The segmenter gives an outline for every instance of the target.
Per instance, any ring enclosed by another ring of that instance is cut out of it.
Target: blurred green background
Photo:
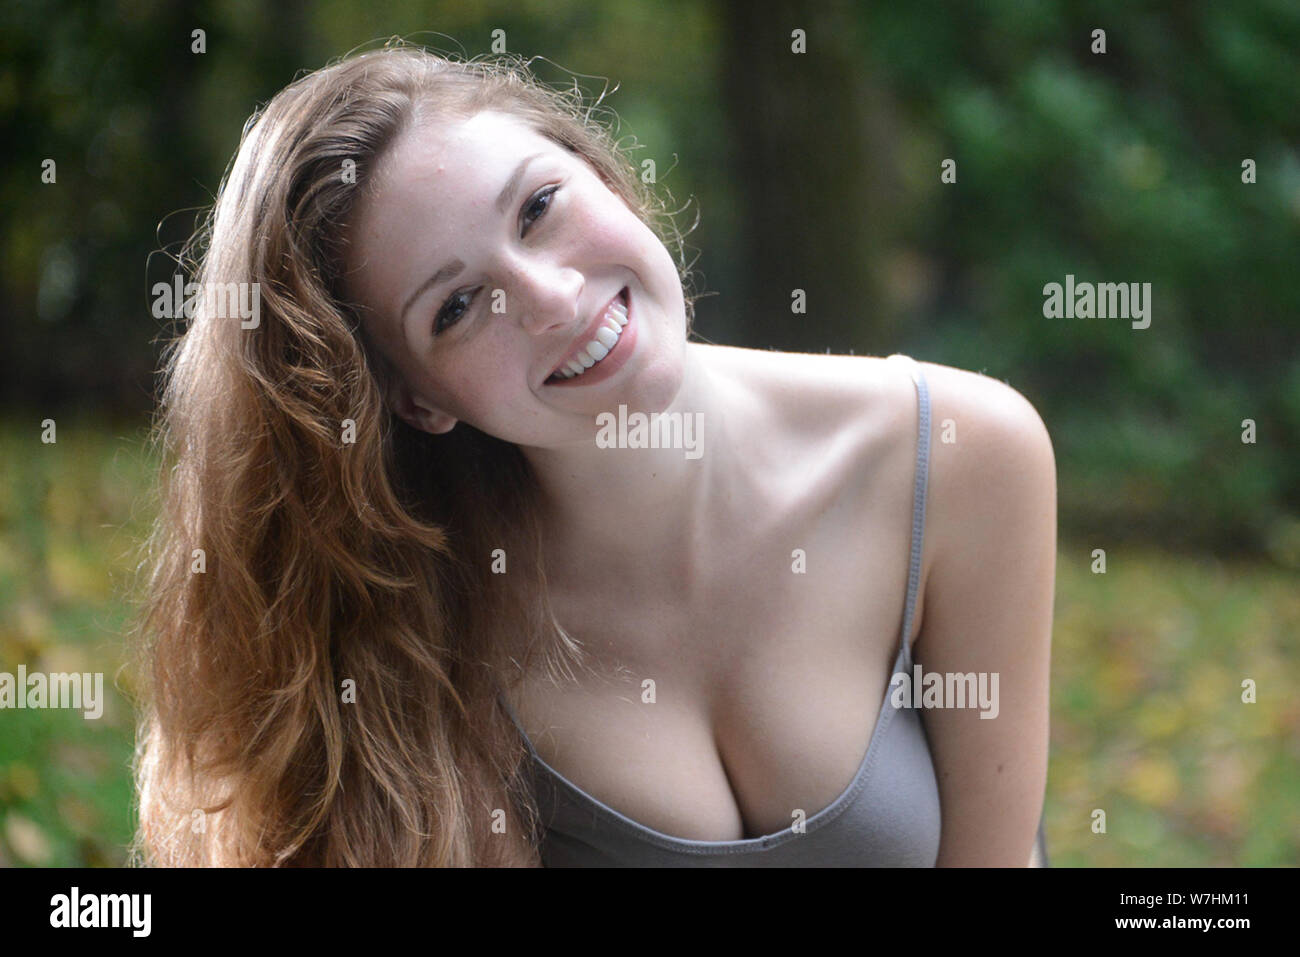
[[[1300,859],[1300,450],[1300,108],[1300,5],[1287,2],[1029,3],[495,2],[7,2],[0,11],[0,192],[0,670],[102,671],[113,690],[102,720],[58,710],[0,712],[0,864],[122,864],[132,828],[130,677],[123,673],[133,547],[148,527],[152,465],[144,446],[163,322],[150,316],[150,285],[171,278],[174,254],[214,195],[248,114],[301,72],[394,34],[468,56],[490,52],[494,30],[548,82],[602,92],[636,163],[654,159],[659,189],[679,208],[700,291],[696,331],[712,342],[795,351],[911,355],[1004,379],[1031,399],[1050,429],[1058,462],[1060,521],[1046,835],[1053,866],[1295,865]],[[1137,331],[1124,319],[1044,319],[1042,287],[1069,274],[1079,281],[1152,283],[1152,325]],[[808,314],[790,314],[792,289],[807,291]],[[1241,703],[1243,679],[1257,681],[1258,704]],[[1091,572],[1093,548],[1107,550],[1107,573]],[[57,443],[39,440],[45,418],[57,420]],[[1106,30],[1106,53],[1091,53],[1093,29]],[[941,163],[955,159],[957,182],[940,182]],[[792,53],[792,30],[806,31],[807,53]],[[1258,441],[1242,443],[1242,420],[1255,420]],[[1106,834],[1090,830],[1095,808],[1107,812]],[[206,53],[191,53],[193,29],[205,30]],[[56,183],[41,182],[44,159],[56,160]],[[1255,160],[1257,182],[1242,183],[1244,159]]]

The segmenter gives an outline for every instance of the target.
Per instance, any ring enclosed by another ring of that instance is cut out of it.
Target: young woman
[[[909,359],[784,354],[688,341],[693,310],[666,213],[582,102],[538,84],[511,61],[454,62],[401,46],[355,56],[294,82],[250,122],[213,210],[198,281],[257,284],[261,314],[252,322],[201,309],[169,349],[160,421],[166,498],[152,540],[143,661],[149,679],[137,758],[141,861],[169,865],[1014,865],[1028,863],[1045,791],[1055,534],[1055,472],[1050,440],[1033,407],[1010,387],[979,375]],[[994,708],[924,706],[903,689],[922,674],[994,676]],[[600,424],[632,412],[699,427],[693,437],[640,448]]]

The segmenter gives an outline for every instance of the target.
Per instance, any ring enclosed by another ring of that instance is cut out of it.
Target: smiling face
[[[486,110],[467,120],[417,124],[402,135],[379,162],[370,192],[361,197],[348,228],[344,294],[360,305],[366,332],[395,368],[388,404],[407,422],[428,432],[446,432],[460,419],[504,441],[546,448],[594,440],[593,416],[625,403],[632,409],[661,410],[669,404],[681,385],[686,329],[685,301],[678,273],[664,244],[583,159],[508,114]],[[569,380],[551,375],[579,350],[594,364]],[[628,314],[600,334],[607,306],[625,291]],[[591,340],[607,342],[620,325],[613,348],[600,361],[601,348],[586,349]]]

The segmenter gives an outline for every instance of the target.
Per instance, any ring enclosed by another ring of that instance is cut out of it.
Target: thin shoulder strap
[[[928,387],[919,363],[904,354],[892,354],[887,359],[901,361],[908,369],[918,393],[918,416],[919,422],[914,487],[913,517],[906,602],[901,641],[905,666],[910,670],[912,666],[910,639],[920,581],[929,466],[931,420]]]

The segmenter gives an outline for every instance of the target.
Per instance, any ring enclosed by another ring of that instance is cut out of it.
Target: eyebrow
[[[466,266],[460,259],[453,259],[434,273],[417,288],[406,301],[399,314],[399,327],[404,326],[406,314],[411,307],[425,292],[458,275]],[[500,215],[505,215],[507,209],[520,186],[529,164],[546,154],[535,153],[524,158],[517,166],[509,177],[494,204]]]

